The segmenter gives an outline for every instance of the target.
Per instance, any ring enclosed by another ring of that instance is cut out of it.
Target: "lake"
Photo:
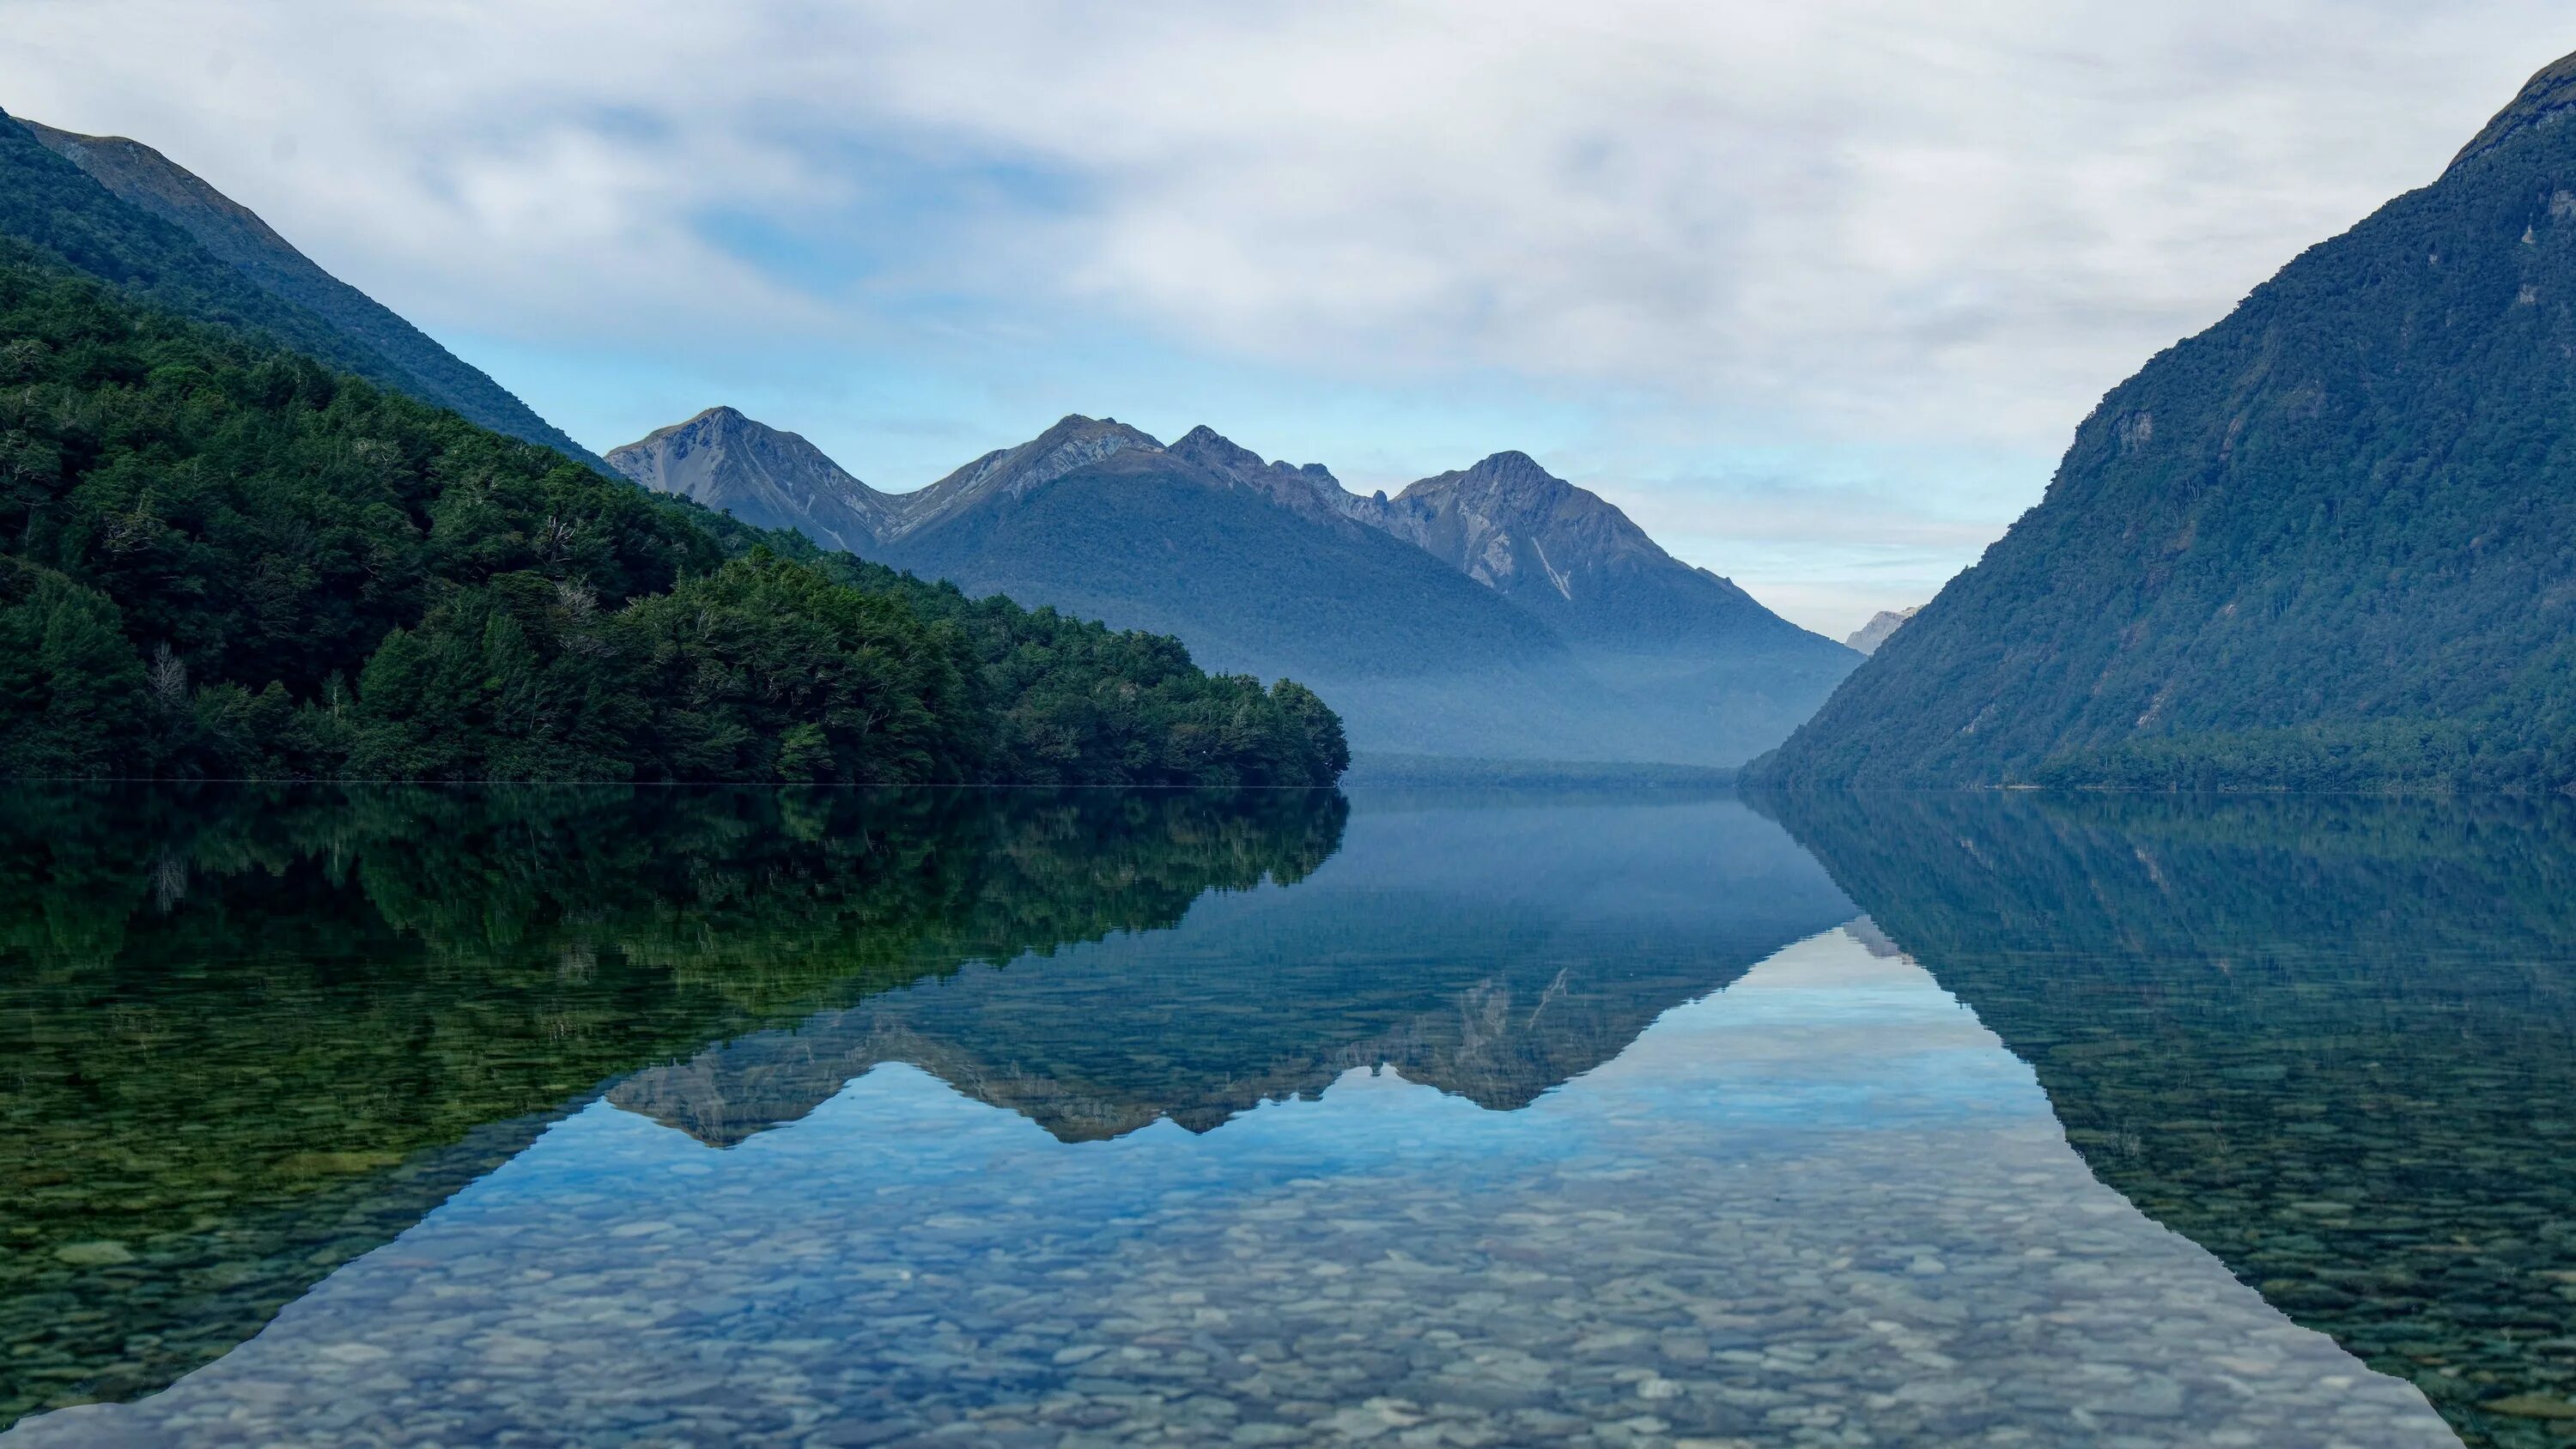
[[[2576,1445],[2576,809],[2563,802],[1980,795],[1747,797],[1698,792],[1039,792],[19,787],[0,812],[0,1439],[28,1446],[488,1444]]]

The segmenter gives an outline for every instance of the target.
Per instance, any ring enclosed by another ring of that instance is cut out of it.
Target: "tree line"
[[[964,595],[638,489],[241,332],[194,323],[138,304],[13,242],[0,242],[0,775],[43,776],[1288,785],[1330,784],[1349,763],[1339,719],[1306,687],[1201,672],[1178,642]]]

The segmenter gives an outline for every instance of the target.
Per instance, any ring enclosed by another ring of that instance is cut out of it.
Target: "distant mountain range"
[[[984,455],[921,491],[895,495],[870,488],[799,438],[720,407],[608,453],[608,462],[634,480],[764,524],[797,527],[821,543],[964,588],[1180,637],[1206,667],[1301,680],[1326,693],[1361,749],[1446,755],[1735,764],[1779,741],[1859,660],[1852,651],[1781,620],[1727,580],[1675,560],[1613,506],[1512,452],[1413,485],[1394,498],[1350,494],[1325,467],[1271,462],[1202,426],[1169,445],[1116,420],[1067,417],[1030,442]]]
[[[2576,788],[2576,317],[2576,55],[2543,70],[2433,181],[2298,257],[2212,328],[2157,355],[2086,418],[2044,499],[1863,666],[1756,775],[1777,785],[1902,787],[2043,783],[2160,788]]]
[[[0,231],[31,243],[71,266],[121,285],[142,300],[199,320],[263,330],[293,349],[511,437],[545,446],[604,469],[603,463],[485,374],[465,363],[400,316],[324,271],[251,212],[152,148],[131,140],[79,135],[0,113]]]
[[[1158,785],[1329,785],[1349,763],[1340,721],[1308,688],[1201,672],[1177,641],[948,589],[663,495],[458,413],[517,404],[380,309],[313,269],[255,219],[143,148],[46,133],[149,204],[132,203],[17,124],[0,117],[0,371],[13,411],[0,444],[0,774],[14,778],[330,778]],[[211,245],[162,213],[205,227]]]
[[[1725,579],[1675,560],[1616,508],[1515,452],[1414,484],[1393,498],[1350,494],[1326,468],[1270,462],[1203,427],[1169,445],[1114,420],[1071,417],[1021,446],[992,452],[917,493],[872,490],[803,439],[717,407],[599,459],[402,318],[324,271],[251,212],[148,146],[0,117],[0,232],[149,304],[202,321],[260,332],[331,367],[760,527],[794,529],[821,545],[984,594],[1181,638],[1206,667],[1311,683],[1343,714],[1359,746],[1380,753],[1733,766],[1781,741],[1859,661],[1859,655],[1779,619]]]
[[[1874,654],[1895,631],[1918,613],[1920,605],[1894,611],[1879,611],[1861,628],[1845,639],[1846,645],[1864,655]]]

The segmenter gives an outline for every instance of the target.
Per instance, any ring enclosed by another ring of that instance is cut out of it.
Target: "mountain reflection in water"
[[[1616,1057],[1511,1112],[1355,1067],[1315,1099],[1262,1104],[1199,1136],[1165,1121],[1107,1140],[1067,1142],[906,1064],[882,1063],[794,1122],[718,1150],[601,1102],[576,1115],[387,1247],[341,1269],[236,1352],[143,1403],[68,1410],[21,1423],[12,1447],[387,1443],[1096,1444],[1695,1445],[1767,1442],[2432,1447],[2453,1441],[2421,1397],[2283,1319],[2209,1257],[2100,1186],[2066,1144],[2028,1070],[1916,967],[1838,929],[1796,944],[1657,1019]],[[1609,922],[1577,912],[1560,940]],[[1115,956],[1131,939],[1069,952]]]
[[[1803,794],[1761,799],[1879,925],[2035,1069],[2070,1139],[2099,1177],[2157,1220],[2201,1243],[2297,1322],[2325,1331],[2377,1369],[2415,1382],[2472,1445],[2576,1444],[2576,807],[2564,801]]]
[[[917,1064],[977,1098],[1016,1110],[1065,1141],[1114,1137],[1163,1119],[1202,1132],[1263,1101],[1316,1094],[1351,1068],[1383,1066],[1492,1110],[1512,1110],[1620,1053],[1659,1013],[1724,985],[1759,959],[1850,917],[1849,901],[1772,827],[1733,802],[1599,803],[1559,797],[1540,809],[1495,798],[1431,796],[1381,801],[1335,870],[1299,888],[1201,902],[1187,932],[1161,934],[1029,969],[988,965],[714,1047],[690,1061],[643,1072],[611,1089],[609,1100],[718,1145],[805,1115],[881,1061]]]
[[[0,814],[0,1183],[0,1425],[45,1406],[144,1394],[230,1349],[337,1265],[378,1247],[622,1075],[929,975],[1121,932],[1169,928],[1203,893],[1302,879],[1338,847],[1348,804],[1333,792],[888,792],[561,788],[72,790],[15,793]]]
[[[0,813],[0,1173],[0,1418],[10,1443],[920,1442],[1879,1443],[2562,1444],[2570,1307],[2563,1173],[2570,1064],[2567,830],[2551,811],[2386,804],[1805,798],[1756,803],[1700,796],[1078,793],[610,790],[77,792],[23,796]]]

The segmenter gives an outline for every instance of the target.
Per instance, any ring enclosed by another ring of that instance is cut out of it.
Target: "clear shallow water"
[[[2239,1443],[2559,1442],[2547,1330],[2565,1246],[2543,1177],[2382,1169],[2366,1153],[2277,1150],[2380,1108],[2331,1102],[2300,1062],[2417,1039],[2409,1079],[2498,1018],[2526,1054],[2566,1048],[2545,907],[2456,929],[2519,949],[2512,991],[2408,972],[2347,929],[2322,988],[2230,1000],[2181,963],[2254,960],[2205,918],[2181,926],[2196,955],[2101,931],[2066,885],[2122,877],[2094,854],[2172,822],[2046,817],[2010,902],[1865,816],[1765,815],[1732,800],[1135,797],[950,801],[552,795],[543,802],[274,802],[173,846],[170,817],[94,808],[151,849],[65,851],[59,814],[7,841],[30,900],[9,936],[10,1127],[43,1135],[20,1149],[0,1312],[21,1399],[135,1398],[24,1418],[10,1443]],[[2466,1295],[2499,1279],[2408,1280],[2415,1359],[2371,1340],[2352,1276],[2436,1215],[2471,1222],[2537,1287],[2473,1353]],[[2519,1141],[2568,1061],[2503,1072],[2483,1049],[2461,1063],[2490,1099],[2519,1094]],[[1898,821],[1990,867],[2029,816]],[[2295,952],[2299,922],[2205,902],[2231,930]],[[2264,1215],[2271,1172],[2309,1204],[2287,1256]],[[2410,1224],[2359,1253],[2333,1237],[2363,1215]],[[2364,1202],[2309,1180],[2328,1156],[2384,1199]],[[2449,1161],[2474,1160],[2488,1127],[2453,1119]],[[2510,838],[2548,874],[2546,820]],[[2188,1144],[2134,1151],[2175,1120]],[[2024,971],[2039,921],[2056,954]],[[2269,898],[2312,901],[2316,875]]]

